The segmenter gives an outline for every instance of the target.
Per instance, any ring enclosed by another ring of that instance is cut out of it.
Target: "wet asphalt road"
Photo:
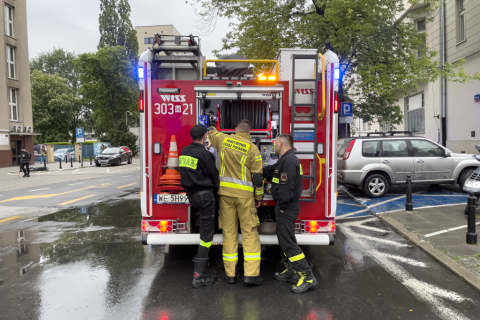
[[[480,294],[417,248],[410,245],[375,217],[340,223],[334,246],[324,247],[303,247],[319,284],[315,289],[304,294],[289,293],[289,284],[272,280],[273,272],[282,270],[277,245],[265,249],[262,254],[261,274],[266,281],[261,287],[247,287],[242,282],[232,285],[225,283],[220,246],[212,247],[209,272],[220,278],[216,285],[195,290],[190,287],[193,266],[192,259],[196,251],[196,246],[142,246],[140,239],[140,200],[113,200],[88,207],[88,214],[81,214],[79,208],[67,209],[28,221],[0,226],[0,319],[7,319],[278,319],[479,319]]]

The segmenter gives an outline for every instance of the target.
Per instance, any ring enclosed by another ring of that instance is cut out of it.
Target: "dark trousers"
[[[298,204],[294,209],[285,209],[282,214],[276,205],[275,209],[276,228],[279,244],[281,249],[293,268],[299,271],[305,272],[309,267],[302,250],[298,247],[295,235],[295,223],[300,211],[300,205]]]
[[[215,221],[214,217],[215,213],[215,197],[212,191],[202,191],[191,194],[189,197],[189,200],[192,206],[199,209],[200,221],[200,244],[198,249],[197,258],[204,258],[208,257],[209,250],[213,239],[214,233],[214,227]]]
[[[23,171],[25,175],[29,175],[29,163],[21,163],[20,167],[22,171]]]

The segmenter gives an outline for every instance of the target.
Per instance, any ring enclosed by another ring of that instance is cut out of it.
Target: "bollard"
[[[62,169],[62,162],[60,158],[59,161],[59,169]]]
[[[83,168],[83,157],[81,155],[81,165]]]
[[[71,158],[71,167],[73,167],[73,158]]]
[[[92,157],[90,157],[90,165],[92,165]]]
[[[407,175],[406,184],[406,211],[413,211],[412,196],[412,188],[410,175]]]
[[[44,167],[46,170],[46,159],[44,159]]]
[[[471,194],[470,194],[467,201],[468,215],[468,226],[466,236],[466,240],[467,244],[473,244],[473,245],[477,244],[477,238],[475,222],[475,213],[477,198]]]
[[[68,162],[67,157],[65,157],[65,162],[67,165]]]

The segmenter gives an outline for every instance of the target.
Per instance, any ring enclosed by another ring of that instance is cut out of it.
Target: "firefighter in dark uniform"
[[[277,139],[275,143],[275,152],[281,156],[278,162],[274,165],[268,166],[263,169],[263,177],[272,183],[271,193],[276,203],[275,210],[276,225],[277,235],[280,247],[284,254],[282,261],[285,265],[286,269],[281,273],[275,273],[276,280],[291,282],[296,284],[292,286],[292,291],[296,293],[306,292],[309,289],[317,285],[317,281],[313,275],[311,267],[307,262],[304,254],[297,244],[295,234],[295,223],[300,211],[299,199],[301,195],[303,187],[302,179],[303,171],[299,160],[292,149],[293,141],[292,137],[287,134],[281,134]]]
[[[215,283],[216,277],[205,275],[205,270],[208,259],[209,251],[212,243],[214,232],[215,198],[214,193],[219,187],[219,173],[215,164],[215,158],[213,154],[206,150],[205,146],[207,138],[207,129],[201,125],[196,125],[189,131],[193,142],[182,150],[179,160],[179,168],[181,176],[181,186],[187,190],[187,194],[190,204],[199,210],[200,224],[200,242],[197,254],[194,260],[194,275],[192,283],[192,287],[197,288]]]

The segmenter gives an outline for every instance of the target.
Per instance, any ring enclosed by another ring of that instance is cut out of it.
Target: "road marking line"
[[[116,188],[123,188],[137,184],[139,182],[136,182],[134,183],[129,184],[119,187]]]
[[[108,167],[106,172],[109,173],[109,169]]]
[[[1,220],[0,219],[0,223],[11,220],[15,219],[21,216],[14,216],[12,217]]]
[[[123,177],[131,177],[129,176],[120,176]]]
[[[104,180],[99,180],[99,182],[103,181],[107,181],[111,179],[102,179]]]
[[[72,200],[59,204],[60,205],[65,205],[78,201],[83,200],[94,196],[97,194],[93,194],[91,195],[90,195],[79,198]]]
[[[69,184],[70,185],[74,185],[83,184],[85,182],[83,182],[79,183]]]
[[[76,173],[79,169],[77,169],[73,171],[72,174]]]
[[[49,188],[44,188],[40,189],[30,190],[27,192],[33,192],[38,191],[51,189]]]
[[[469,225],[465,225],[461,226],[452,228],[447,228],[447,229],[435,232],[426,235],[423,237],[430,237],[441,234],[452,231],[458,230],[463,228],[467,228],[468,226]],[[479,222],[474,225],[479,225],[480,223],[480,222]]]

